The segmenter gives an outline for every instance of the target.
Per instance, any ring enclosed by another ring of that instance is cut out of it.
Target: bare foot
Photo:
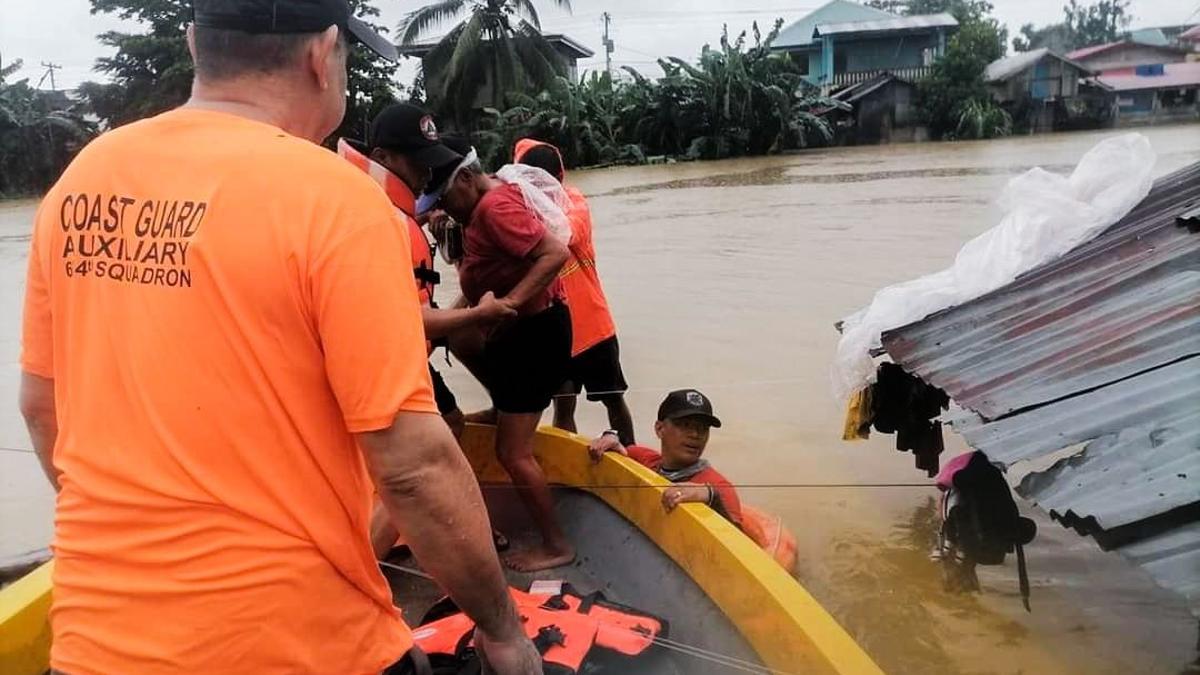
[[[498,413],[493,407],[485,410],[465,414],[464,419],[466,423],[495,425],[497,422]]]
[[[575,559],[574,549],[568,545],[565,549],[552,548],[544,546],[511,552],[504,556],[505,565],[518,572],[534,572],[563,566],[572,563]]]

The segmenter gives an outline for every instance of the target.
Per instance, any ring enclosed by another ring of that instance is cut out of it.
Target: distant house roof
[[[958,21],[951,15],[947,13],[928,15],[919,15],[870,20],[833,23],[819,23],[815,28],[815,35],[823,36],[842,35],[855,35],[892,32],[913,31],[936,28],[946,28],[958,26]]]
[[[821,24],[834,24],[878,20],[886,20],[902,18],[888,12],[845,0],[832,0],[783,29],[772,45],[772,49],[783,50],[806,48],[815,44],[813,36],[817,26]]]
[[[1200,25],[1197,25],[1182,33],[1179,37],[1180,41],[1191,42],[1200,42]]]
[[[1118,92],[1166,88],[1178,88],[1200,86],[1200,62],[1184,62],[1163,64],[1163,75],[1137,75],[1126,70],[1118,74],[1105,74],[1098,77],[1098,81],[1108,88]]]
[[[1131,39],[1124,40],[1080,48],[1066,54],[1066,58],[1074,60],[1082,60],[1120,48],[1136,46],[1143,49],[1147,48],[1174,53],[1181,53],[1185,51],[1169,45],[1163,45],[1144,43]]]
[[[543,36],[551,45],[565,50],[568,55],[576,59],[587,58],[594,55],[593,51],[576,40],[564,34],[544,34]],[[397,44],[397,51],[404,56],[423,57],[431,51],[439,43],[441,38],[437,38],[410,44]]]
[[[988,65],[985,71],[985,80],[989,82],[995,82],[1008,80],[1032,66],[1043,58],[1048,56],[1063,62],[1088,74],[1092,73],[1087,67],[1075,61],[1057,54],[1045,47],[1026,52],[1019,52],[1013,55],[999,59]]]
[[[1170,44],[1170,40],[1166,36],[1165,32],[1160,28],[1147,28],[1129,32],[1129,39],[1137,43],[1155,46],[1166,46]]]

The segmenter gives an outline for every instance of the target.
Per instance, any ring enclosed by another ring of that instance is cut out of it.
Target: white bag
[[[1103,140],[1085,154],[1069,177],[1035,168],[1010,180],[996,203],[1006,212],[1000,223],[962,246],[951,268],[879,290],[869,306],[846,318],[831,373],[834,395],[842,402],[875,380],[875,366],[869,351],[881,347],[881,332],[921,320],[933,313],[983,295],[1014,280],[1018,275],[1056,258],[1097,235],[1129,213],[1151,191],[1152,171],[1156,157],[1147,138],[1134,132]]]
[[[549,232],[565,244],[569,244],[571,237],[570,221],[567,215],[571,206],[571,202],[561,183],[552,175],[540,168],[521,164],[509,164],[501,167],[494,175],[504,183],[517,185],[523,194],[527,208],[534,212],[544,224]]]

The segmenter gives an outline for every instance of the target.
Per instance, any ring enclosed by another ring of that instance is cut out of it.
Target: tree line
[[[791,56],[769,49],[783,25],[780,19],[763,35],[757,24],[733,36],[724,28],[714,45],[706,45],[695,59],[666,58],[656,61],[661,74],[654,78],[630,68],[569,78],[565,61],[543,37],[536,7],[531,0],[440,0],[407,14],[397,31],[401,44],[412,45],[449,22],[450,30],[424,55],[424,71],[407,87],[395,81],[395,65],[357,48],[350,54],[347,114],[335,136],[363,137],[370,117],[400,97],[423,101],[437,112],[444,126],[470,135],[489,167],[504,163],[516,137],[533,136],[559,145],[569,167],[644,162],[657,157],[706,159],[774,153],[836,142],[828,112],[849,107],[810,86]],[[18,64],[0,68],[0,195],[33,194],[46,189],[73,155],[94,133],[162,112],[182,104],[189,94],[192,71],[184,34],[191,15],[191,0],[91,0],[93,13],[107,13],[138,23],[140,32],[110,31],[97,38],[114,51],[95,64],[107,81],[81,84],[71,105],[22,81],[9,81]],[[983,76],[987,64],[1006,54],[1007,30],[992,15],[993,5],[986,0],[869,0],[867,4],[900,14],[952,13],[961,24],[927,78],[919,84],[918,108],[934,139],[985,138],[1009,134],[1014,120],[991,100]],[[1068,0],[1063,24],[1075,41],[1104,37],[1128,23],[1127,0],[1101,0],[1087,7]],[[386,33],[370,0],[349,0],[355,14]],[[1025,26],[1016,46],[1034,45],[1053,31]],[[570,10],[570,0],[552,0],[558,6]]]

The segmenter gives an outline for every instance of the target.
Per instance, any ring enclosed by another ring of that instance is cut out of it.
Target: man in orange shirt
[[[83,150],[47,195],[37,215],[29,261],[23,334],[21,409],[57,497],[51,667],[61,673],[345,673],[363,675],[393,670],[412,644],[366,538],[374,488],[424,566],[479,625],[474,641],[499,673],[540,674],[540,659],[520,626],[490,539],[486,513],[475,479],[433,403],[415,286],[402,270],[410,260],[408,233],[377,184],[316,144],[336,127],[345,110],[347,31],[381,53],[394,56],[394,47],[352,17],[345,0],[196,0],[188,37],[196,72],[192,97],[184,107],[107,133]]]
[[[610,426],[624,445],[635,444],[632,416],[622,393],[628,389],[621,367],[615,326],[597,271],[590,210],[582,192],[564,183],[565,171],[559,150],[553,145],[529,138],[518,141],[514,150],[514,161],[543,169],[559,180],[571,200],[571,210],[568,214],[571,222],[570,259],[560,273],[572,320],[572,358],[567,381],[554,400],[554,426],[573,432],[577,431],[575,419],[576,397],[586,387],[588,400],[601,402],[606,408]]]

